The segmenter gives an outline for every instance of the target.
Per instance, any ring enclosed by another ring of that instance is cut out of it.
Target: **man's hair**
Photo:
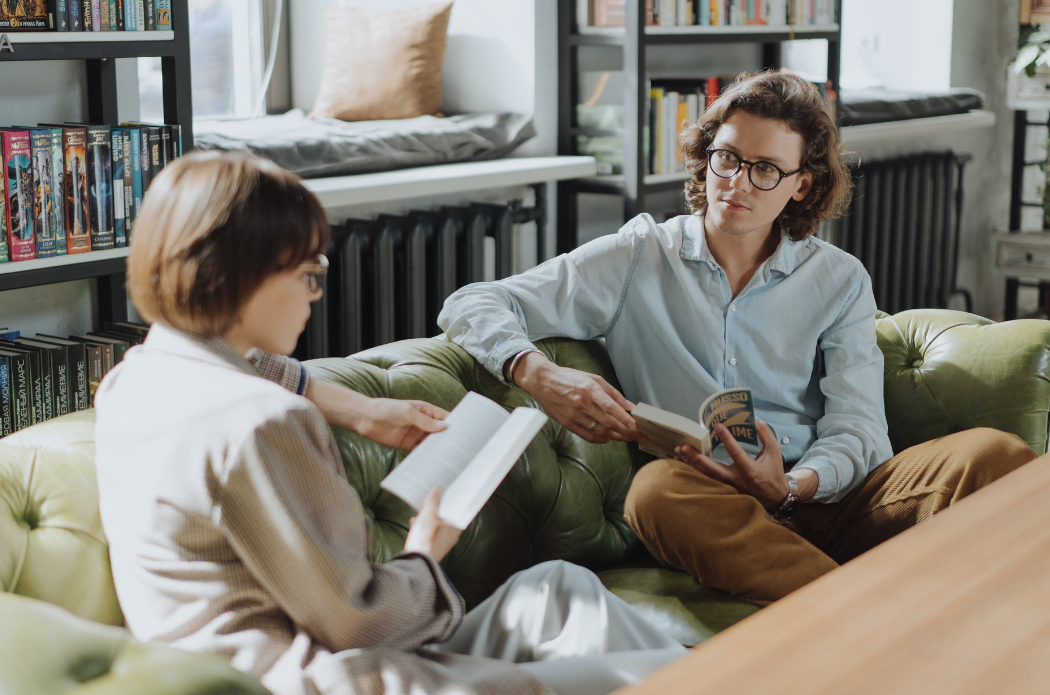
[[[239,153],[192,153],[167,165],[152,183],[134,225],[127,271],[131,298],[143,318],[199,335],[221,335],[231,328],[241,308],[268,277],[314,259],[328,244],[330,229],[324,210],[315,196],[304,187],[299,177],[260,157]]]
[[[849,204],[853,183],[840,146],[836,124],[830,115],[824,100],[811,83],[792,73],[781,71],[766,71],[756,74],[743,73],[694,124],[683,131],[679,142],[687,168],[692,176],[685,186],[686,199],[692,213],[707,214],[706,183],[708,157],[707,150],[714,140],[719,127],[736,112],[740,111],[759,117],[781,121],[802,138],[801,164],[802,173],[810,172],[813,177],[812,187],[802,201],[790,200],[773,223],[786,231],[793,240],[800,240],[815,233],[821,221],[839,217]]]

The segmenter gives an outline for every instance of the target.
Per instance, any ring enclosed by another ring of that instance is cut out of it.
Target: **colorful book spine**
[[[150,162],[150,181],[157,177],[165,162],[164,162],[162,134],[163,128],[150,126],[144,129],[147,134],[149,144]]]
[[[136,210],[134,204],[132,155],[131,146],[131,134],[127,129],[121,128],[119,132],[122,145],[123,165],[122,163],[124,195],[124,208],[126,227],[126,237],[130,241]]]
[[[86,135],[85,128],[63,128],[64,145],[66,205],[65,206],[65,218],[68,254],[87,252],[91,250],[90,241],[88,178],[85,157],[85,147]]]
[[[125,31],[133,31],[137,30],[137,23],[136,4],[135,0],[124,0],[125,4]]]
[[[28,260],[36,257],[36,251],[34,227],[34,211],[31,159],[31,149],[29,132],[24,130],[4,130],[2,134],[2,148],[3,176],[8,238],[9,254],[12,261]]]
[[[67,245],[65,223],[65,206],[64,202],[65,188],[65,174],[63,136],[61,128],[49,128],[50,138],[52,170],[52,179],[50,191],[52,196],[57,255],[67,255]]]
[[[30,135],[32,177],[34,204],[34,223],[36,238],[36,258],[57,256],[57,240],[55,219],[55,208],[56,198],[52,195],[53,175],[53,168],[51,144],[51,131],[47,128],[33,128],[28,131]]]
[[[118,31],[117,12],[117,5],[116,0],[108,0],[108,5],[107,16],[109,28],[110,31]]]
[[[115,9],[116,31],[126,31],[126,13],[125,0],[115,0]]]
[[[10,256],[8,242],[7,220],[6,209],[6,198],[2,190],[0,192],[0,263],[6,263],[10,261]]]
[[[155,31],[157,27],[156,26],[155,5],[154,0],[143,0],[143,4],[145,13],[145,29],[148,31]]]
[[[87,169],[88,173],[91,246],[92,250],[114,249],[115,241],[113,212],[111,135],[109,126],[86,126]]]
[[[16,431],[27,428],[33,424],[32,411],[32,380],[29,353],[18,351],[5,350],[11,365],[11,385],[13,410],[12,415],[13,423],[12,430]]]
[[[135,219],[141,209],[144,190],[142,174],[142,164],[141,143],[138,130],[134,128],[129,128],[128,130],[131,148],[132,172],[133,212],[132,219]]]
[[[112,175],[112,199],[114,238],[115,247],[122,248],[127,246],[127,234],[124,181],[124,157],[122,132],[118,129],[113,129],[111,133]]]
[[[156,25],[157,30],[168,31],[172,30],[171,11],[171,0],[155,0],[156,6]]]
[[[146,128],[136,128],[141,144],[141,159],[142,175],[143,197],[145,196],[151,183],[153,177],[153,173],[151,163],[152,159],[150,149],[150,145],[148,136],[148,132]]]
[[[91,31],[98,32],[102,31],[100,0],[91,0]]]
[[[100,21],[100,31],[110,31],[109,20],[110,22],[109,13],[109,5],[108,0],[99,0],[98,8]]]

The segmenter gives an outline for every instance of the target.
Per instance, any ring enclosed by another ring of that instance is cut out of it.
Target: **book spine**
[[[56,417],[72,413],[72,396],[73,392],[72,385],[70,358],[69,354],[70,348],[62,346],[57,349],[51,350],[53,370],[54,412]]]
[[[183,152],[182,145],[182,141],[181,124],[173,124],[170,126],[172,134],[172,150],[173,154],[172,159],[182,156]]]
[[[4,190],[7,222],[9,253],[12,261],[33,259],[36,255],[32,174],[30,159],[31,149],[28,131],[3,131],[2,136],[2,150]]]
[[[137,27],[135,11],[135,0],[124,0],[125,4],[125,31],[135,31]]]
[[[168,31],[172,30],[171,13],[171,0],[155,0],[156,8],[156,25],[157,30]]]
[[[36,237],[36,258],[57,256],[57,239],[55,234],[54,211],[54,203],[52,195],[53,169],[50,129],[34,129],[30,131],[33,194],[34,200],[34,221]]]
[[[93,31],[93,11],[92,0],[80,0],[82,12],[83,31]]]
[[[0,437],[6,436],[12,433],[14,424],[13,411],[13,399],[11,373],[11,361],[9,357],[0,354]]]
[[[33,424],[32,413],[32,379],[30,362],[28,353],[19,353],[11,358],[11,373],[13,412],[13,431],[25,429]]]
[[[119,31],[126,31],[126,15],[125,0],[115,0],[115,8],[116,30]]]
[[[138,31],[145,31],[145,23],[144,0],[134,0],[136,7],[136,16],[137,20],[136,29]]]
[[[88,407],[93,407],[94,397],[100,382],[104,374],[103,364],[102,347],[98,345],[86,345],[86,349],[88,356],[87,362],[88,370]]]
[[[91,248],[95,250],[111,249],[115,246],[113,217],[111,137],[109,128],[104,126],[88,126],[86,130],[87,144],[87,166],[88,170]]]
[[[97,32],[101,32],[101,13],[100,0],[91,0],[91,31]]]
[[[155,7],[154,0],[143,0],[143,2],[145,13],[145,29],[148,31],[155,31],[157,27],[156,26]]]
[[[69,347],[72,376],[71,381],[72,395],[71,404],[75,411],[82,411],[88,408],[89,387],[87,346],[81,343]]]
[[[85,160],[85,128],[68,128],[63,130],[65,147],[65,178],[66,200],[65,220],[66,224],[67,250],[69,254],[82,253],[90,251],[89,205],[87,175]]]
[[[108,0],[108,7],[107,16],[109,27],[109,31],[118,31],[117,14],[117,5],[116,0]]]
[[[110,31],[109,22],[109,5],[108,0],[99,0],[98,8],[97,9],[99,16],[100,31]]]
[[[56,0],[55,7],[55,18],[58,31],[67,32],[70,30],[68,4],[69,0]]]
[[[138,130],[134,128],[129,128],[129,133],[132,157],[132,171],[133,179],[132,183],[133,191],[133,213],[132,218],[135,219],[141,209],[143,193],[142,161],[141,144]]]
[[[127,246],[127,233],[124,182],[124,158],[122,133],[118,130],[113,130],[111,139],[112,167],[112,199],[114,238],[115,247],[122,248]]]
[[[10,261],[10,253],[8,243],[7,216],[6,211],[6,197],[3,191],[0,191],[0,263],[6,263]],[[2,161],[2,156],[0,156],[0,161]],[[0,177],[1,182],[3,177]]]
[[[152,179],[151,154],[147,128],[139,128],[138,133],[141,144],[141,157],[142,177],[143,197],[147,192]]]
[[[171,152],[172,142],[172,136],[171,129],[169,126],[165,126],[160,129],[161,141],[160,153],[161,157],[161,168],[169,164],[173,157]]]
[[[37,424],[43,421],[44,409],[43,385],[40,358],[39,353],[27,352],[26,354],[29,359],[31,418],[32,424]]]
[[[131,133],[125,129],[120,129],[120,136],[122,144],[124,187],[124,208],[126,228],[126,238],[130,240],[135,213],[133,186],[133,174],[131,144]]]
[[[65,223],[64,187],[65,172],[62,128],[50,128],[51,168],[52,177],[50,189],[52,212],[53,231],[56,242],[56,255],[67,255],[67,245]]]
[[[43,422],[55,418],[55,387],[53,357],[53,350],[43,349],[37,352],[40,360],[41,402],[41,416]]]
[[[74,31],[78,32],[84,30],[83,24],[82,7],[81,0],[67,0],[67,6],[69,21],[69,31]]]

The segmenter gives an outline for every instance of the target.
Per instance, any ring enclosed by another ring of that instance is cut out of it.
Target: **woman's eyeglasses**
[[[305,263],[300,266],[300,271],[303,272],[309,288],[311,292],[316,292],[322,289],[329,267],[329,261],[325,255],[319,254],[313,263]]]

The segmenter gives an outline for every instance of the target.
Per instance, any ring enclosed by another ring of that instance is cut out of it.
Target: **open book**
[[[548,419],[546,414],[535,408],[518,407],[510,415],[497,403],[474,392],[469,392],[444,420],[447,429],[429,435],[382,481],[381,487],[402,499],[415,509],[419,509],[430,490],[438,488],[443,492],[437,515],[446,523],[458,529],[465,529],[477,514]]]
[[[739,443],[759,446],[755,418],[754,407],[750,390],[741,387],[717,392],[704,401],[700,408],[699,421],[694,421],[680,415],[643,403],[638,403],[631,413],[641,431],[647,438],[647,443],[639,446],[641,450],[662,458],[673,458],[675,446],[688,444],[702,454],[709,455],[719,438],[709,430],[711,423],[721,422]]]

